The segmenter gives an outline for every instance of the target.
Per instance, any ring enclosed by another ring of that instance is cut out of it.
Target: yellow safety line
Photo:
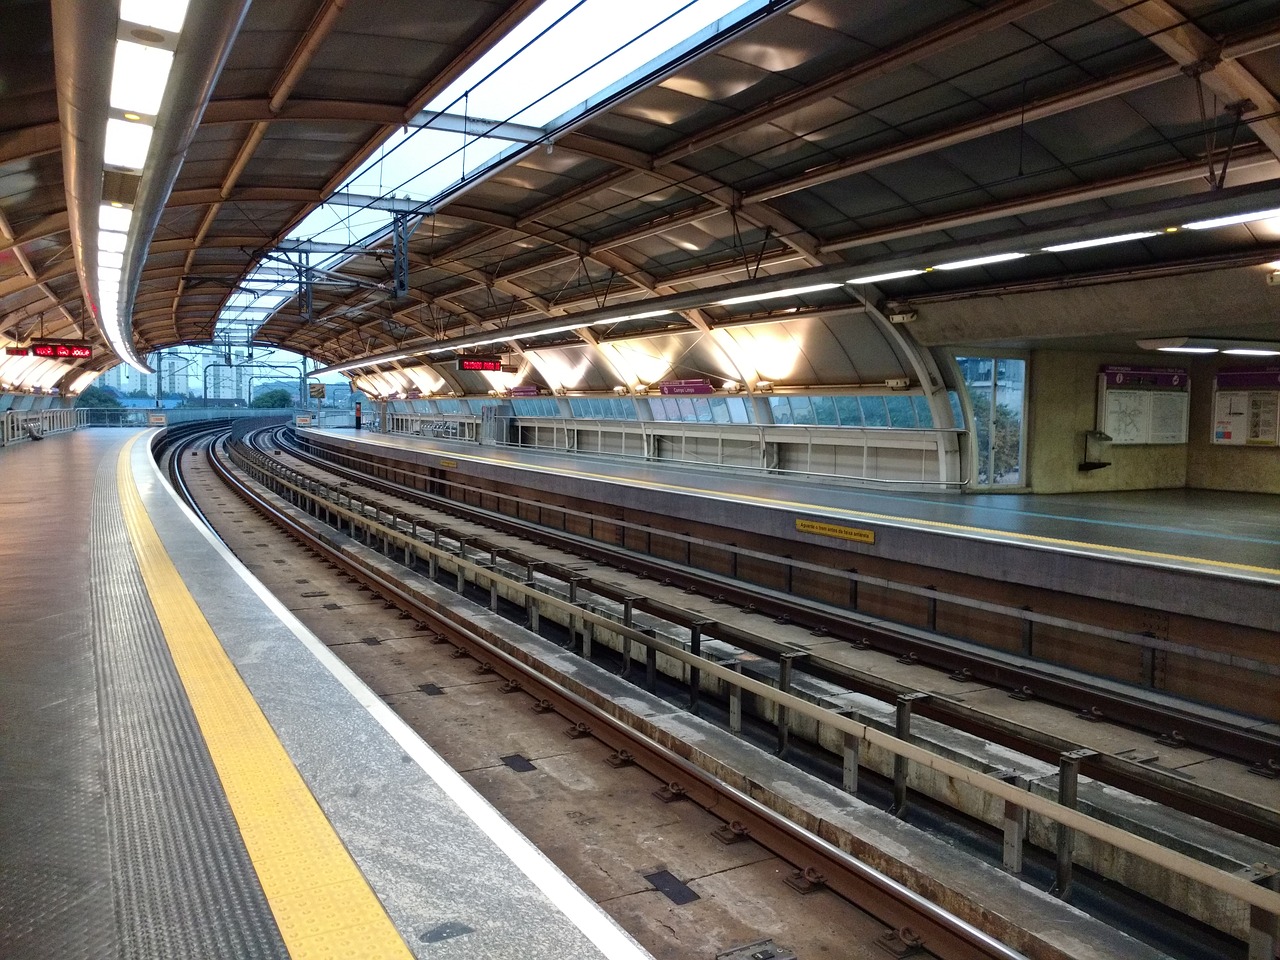
[[[412,955],[342,843],[222,647],[166,552],[139,496],[130,467],[131,440],[120,454],[117,470],[118,488],[127,529],[152,603],[254,867],[284,941],[293,960],[408,960]]]
[[[951,530],[1016,541],[1067,547],[1093,553],[1126,555],[1278,576],[1280,569],[1225,561],[1059,538],[925,519],[795,502],[742,493],[724,495],[735,500],[811,513],[863,520],[876,520],[902,525]],[[706,489],[638,478],[627,478],[578,470],[558,468],[554,470],[524,464],[521,469],[532,469],[549,473],[566,473],[578,477],[703,496],[711,494]],[[520,466],[509,460],[464,454],[463,459],[501,466]]]

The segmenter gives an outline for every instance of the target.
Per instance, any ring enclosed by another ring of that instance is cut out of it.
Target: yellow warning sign
[[[875,532],[870,530],[811,520],[797,519],[796,524],[797,531],[869,544],[875,544]]]
[[[457,468],[458,464],[456,460],[449,460],[443,459],[439,461],[440,468]]]

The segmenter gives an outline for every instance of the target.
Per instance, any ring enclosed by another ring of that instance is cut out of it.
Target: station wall
[[[1028,418],[1028,473],[1032,492],[1045,493],[1183,488],[1280,493],[1280,447],[1258,448],[1221,446],[1210,442],[1214,376],[1221,366],[1241,366],[1215,358],[1180,357],[1157,360],[1150,351],[1127,354],[1095,351],[1037,350],[1032,352]],[[1171,445],[1108,445],[1103,456],[1112,465],[1091,471],[1079,471],[1079,463],[1085,459],[1085,433],[1096,428],[1097,406],[1097,376],[1101,367],[1111,365],[1184,367],[1191,371],[1191,387],[1188,444]]]

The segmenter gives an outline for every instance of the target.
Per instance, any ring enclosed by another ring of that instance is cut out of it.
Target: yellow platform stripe
[[[144,507],[129,467],[133,440],[123,449],[117,464],[117,483],[127,529],[152,603],[254,867],[287,948],[294,960],[406,960],[413,956],[332,827],[219,642],[169,557]]]
[[[1113,545],[1109,545],[921,518],[810,504],[744,493],[721,494],[715,496],[732,500],[807,513],[866,521],[879,521],[899,526],[947,530],[1004,540],[1014,543],[1041,544],[1054,547],[1061,547],[1104,556],[1111,554],[1172,562],[1180,565],[1190,563],[1206,567],[1276,576],[1280,574],[1280,568],[1255,565]],[[627,478],[581,470],[558,468],[553,470],[532,465],[520,465],[511,460],[466,454],[467,460],[486,464],[534,470],[685,494],[707,496],[712,494],[708,489],[639,478]]]

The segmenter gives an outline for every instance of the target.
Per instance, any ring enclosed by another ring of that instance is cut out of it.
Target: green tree
[[[970,397],[978,450],[978,482],[983,483],[999,482],[1000,478],[1017,474],[1020,465],[1019,458],[1021,438],[1021,427],[1015,412],[1004,404],[997,404],[992,422],[989,391],[971,389]],[[988,474],[988,463],[994,474]]]
[[[123,406],[113,392],[101,386],[91,385],[78,396],[75,403],[75,407],[118,408]]]
[[[250,406],[254,408],[265,409],[274,409],[292,407],[294,403],[294,398],[287,390],[276,388],[261,392],[254,398]]]

